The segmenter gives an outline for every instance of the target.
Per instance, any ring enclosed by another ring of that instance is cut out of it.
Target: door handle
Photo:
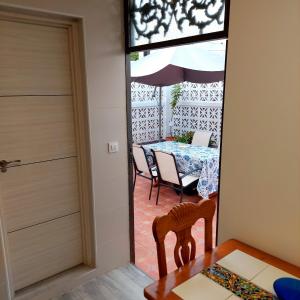
[[[22,161],[20,160],[15,160],[11,161],[1,160],[0,163],[0,171],[3,173],[7,172],[7,167],[11,166],[15,166],[13,165],[18,164]]]

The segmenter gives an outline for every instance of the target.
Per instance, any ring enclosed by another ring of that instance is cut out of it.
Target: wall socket
[[[108,145],[108,152],[111,153],[115,153],[119,151],[119,143],[117,142],[109,142]]]

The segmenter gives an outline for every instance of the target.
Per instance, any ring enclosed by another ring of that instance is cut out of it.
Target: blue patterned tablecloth
[[[218,191],[219,165],[219,150],[214,148],[198,146],[193,145],[167,141],[151,144],[145,145],[143,146],[148,154],[151,154],[151,149],[156,150],[160,150],[166,152],[175,154],[176,161],[178,166],[179,172],[183,173],[187,173],[193,171],[191,170],[199,169],[199,171],[193,173],[193,175],[199,177],[199,180],[197,188],[199,195],[203,197],[204,199],[208,199],[209,195],[210,194]]]

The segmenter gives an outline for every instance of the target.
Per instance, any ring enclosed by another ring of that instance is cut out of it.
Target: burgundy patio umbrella
[[[160,139],[161,137],[161,88],[167,86],[187,81],[194,83],[210,83],[224,80],[225,51],[215,51],[207,49],[200,45],[186,45],[188,46],[183,46],[165,49],[156,51],[136,61],[131,61],[131,78],[132,82],[136,82],[153,86],[160,88],[160,100],[159,105],[160,109],[159,118],[159,125]]]

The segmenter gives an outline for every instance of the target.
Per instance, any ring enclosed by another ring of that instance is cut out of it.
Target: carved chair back
[[[202,200],[199,204],[189,203],[181,203],[172,208],[172,210],[167,214],[163,216],[155,218],[152,228],[154,238],[156,243],[159,275],[161,278],[167,275],[167,268],[165,247],[165,243],[164,243],[166,235],[171,231],[175,233],[177,239],[174,251],[174,256],[175,262],[178,268],[194,259],[196,254],[196,243],[191,233],[191,230],[196,221],[203,218],[205,222],[205,251],[209,251],[212,250],[212,225],[214,213],[215,213],[216,205],[214,200]]]

